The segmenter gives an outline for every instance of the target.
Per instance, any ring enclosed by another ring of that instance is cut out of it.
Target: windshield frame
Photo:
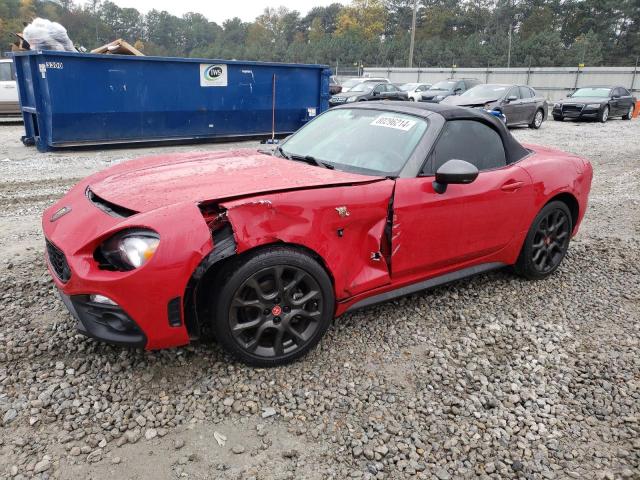
[[[614,87],[580,87],[570,94],[570,98],[592,98],[605,97],[610,98]],[[581,90],[606,90],[608,91],[606,95],[596,95],[598,94],[590,95],[582,95],[576,96],[575,94]]]
[[[331,159],[320,158],[316,160],[338,171],[354,174],[393,179],[401,177],[416,178],[417,170],[421,167],[425,157],[438,135],[444,122],[440,122],[441,117],[424,116],[412,111],[401,109],[394,110],[367,106],[342,105],[325,111],[306,124],[279,144],[286,154],[300,158],[300,153],[287,151],[285,146],[293,138],[320,118],[326,114],[342,110],[372,110],[379,113],[396,114],[404,115],[413,117],[417,120],[425,122],[426,128],[422,135],[399,169],[393,172],[387,172],[357,167],[336,162]],[[289,157],[289,161],[299,161]],[[281,158],[287,158],[280,155],[276,155]],[[278,148],[273,151],[274,156]]]
[[[454,88],[457,83],[457,80],[443,80],[433,84],[428,90],[443,91],[453,91]],[[442,88],[438,87],[438,85],[443,84],[447,83],[445,84],[452,84],[447,88]]]
[[[495,99],[501,98],[516,85],[498,84],[480,84],[470,88],[461,94],[460,97],[471,98],[487,98],[492,95],[486,95],[478,96],[471,93],[475,93],[474,90],[480,91],[482,88],[487,87],[501,88],[502,90],[499,92],[493,92],[496,93]]]

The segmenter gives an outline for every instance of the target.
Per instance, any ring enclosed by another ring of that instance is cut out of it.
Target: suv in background
[[[462,79],[449,79],[438,82],[433,85],[426,91],[422,93],[421,101],[433,103],[438,103],[449,96],[454,95],[459,95],[471,88],[482,83],[478,80],[473,78],[466,78]]]
[[[0,59],[0,116],[11,115],[20,115],[21,113],[14,67],[12,59]]]

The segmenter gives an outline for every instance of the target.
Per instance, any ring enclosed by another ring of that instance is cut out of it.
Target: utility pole
[[[414,0],[413,5],[412,21],[410,42],[409,55],[408,67],[412,69],[414,53],[415,31],[416,25],[416,20],[417,0]]]
[[[511,55],[512,35],[512,26],[510,23],[509,27],[508,36],[508,51],[507,68],[510,68],[511,59]]]

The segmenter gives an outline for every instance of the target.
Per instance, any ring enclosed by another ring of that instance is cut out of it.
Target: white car
[[[340,93],[344,93],[349,91],[354,87],[363,83],[379,83],[383,82],[386,83],[390,83],[387,78],[375,77],[357,77],[353,78],[350,78],[341,83],[342,88]]]
[[[428,83],[406,83],[398,86],[401,90],[407,92],[408,96],[408,100],[413,101],[420,101],[422,92],[428,90],[432,85]]]
[[[15,79],[15,73],[12,59],[0,59],[0,115],[18,115],[21,113],[19,104],[19,100],[16,80]]]

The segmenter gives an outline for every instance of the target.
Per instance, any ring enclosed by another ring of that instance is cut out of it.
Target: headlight
[[[124,271],[132,270],[140,267],[147,263],[153,256],[159,244],[160,238],[158,234],[150,230],[138,229],[133,229],[120,232],[105,241],[99,248],[103,260],[110,266],[117,270]]]
[[[349,97],[347,97],[346,102],[346,103],[350,103],[356,101],[357,97],[353,96]]]
[[[587,103],[586,108],[592,108],[599,109],[601,105],[601,104],[597,103],[599,104],[588,104]]]

